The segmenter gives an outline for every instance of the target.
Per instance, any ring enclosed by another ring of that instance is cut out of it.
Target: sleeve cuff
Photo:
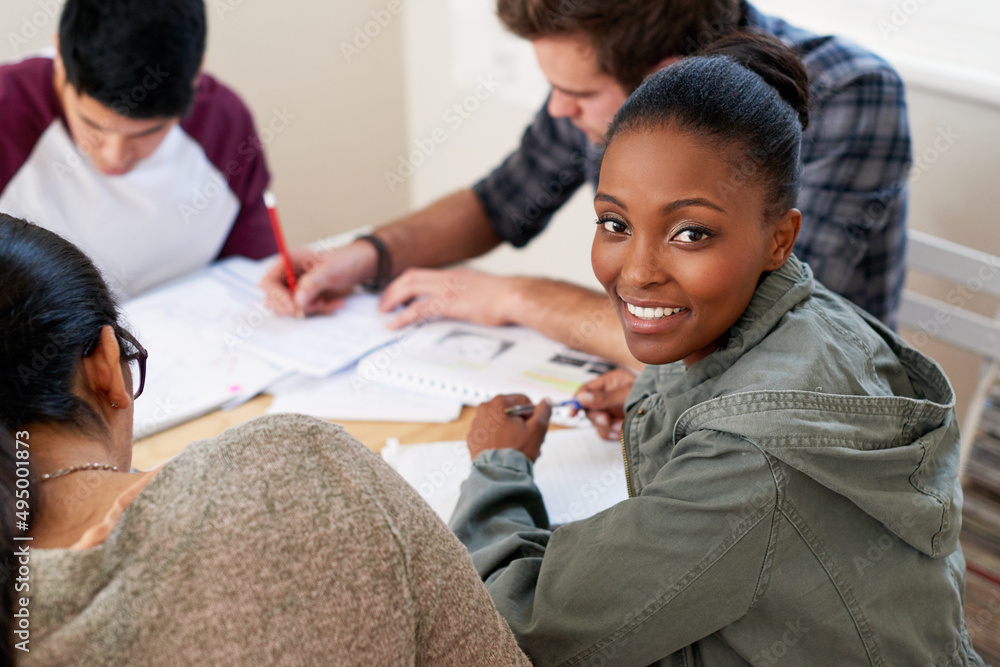
[[[474,466],[480,468],[486,467],[503,468],[521,473],[532,474],[532,463],[522,452],[512,449],[501,449],[487,450],[480,453],[473,462]]]

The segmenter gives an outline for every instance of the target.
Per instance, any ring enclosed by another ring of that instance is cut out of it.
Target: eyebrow
[[[595,202],[605,202],[610,203],[622,209],[627,211],[628,207],[623,203],[618,200],[614,197],[608,194],[599,192],[595,196]]]
[[[596,94],[596,91],[575,91],[564,88],[550,83],[551,87],[556,90],[566,95],[574,97],[588,97]]]
[[[669,215],[681,209],[689,207],[702,207],[711,209],[726,214],[725,209],[707,199],[698,197],[677,200],[663,207],[660,211],[665,215]],[[604,193],[598,192],[595,197],[595,202],[600,201],[610,203],[624,210],[628,210],[627,206],[611,195]]]
[[[169,121],[164,121],[163,123],[143,131],[128,135],[133,138],[138,138],[154,134],[164,129],[168,125]],[[88,125],[96,129],[104,131],[104,128],[99,124],[81,113],[78,114],[81,120]]]
[[[704,198],[697,197],[677,200],[663,207],[663,214],[668,215],[683,208],[692,207],[702,207],[711,209],[725,214],[727,212],[722,207]]]

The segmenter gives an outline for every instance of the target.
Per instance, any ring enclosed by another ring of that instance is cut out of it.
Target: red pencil
[[[295,270],[288,252],[281,226],[280,219],[276,207],[276,199],[271,191],[264,191],[264,198],[265,205],[268,211],[274,236],[285,266],[286,281],[293,299],[296,291],[296,277]]]

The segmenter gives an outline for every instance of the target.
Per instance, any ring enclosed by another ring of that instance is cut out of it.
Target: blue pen
[[[512,415],[522,416],[531,414],[534,410],[536,406],[533,404],[528,403],[509,407],[505,409],[505,414]],[[583,407],[577,399],[573,398],[563,402],[551,405],[553,408],[562,407],[572,407],[578,410],[583,409]]]

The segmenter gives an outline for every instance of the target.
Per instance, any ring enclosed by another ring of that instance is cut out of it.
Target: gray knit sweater
[[[22,656],[24,665],[144,664],[269,665],[528,665],[505,622],[499,617],[464,548],[421,498],[377,456],[338,426],[300,416],[284,415],[260,418],[209,440],[195,443],[166,465],[126,509],[106,542],[85,551],[41,550],[32,553],[31,652]]]

